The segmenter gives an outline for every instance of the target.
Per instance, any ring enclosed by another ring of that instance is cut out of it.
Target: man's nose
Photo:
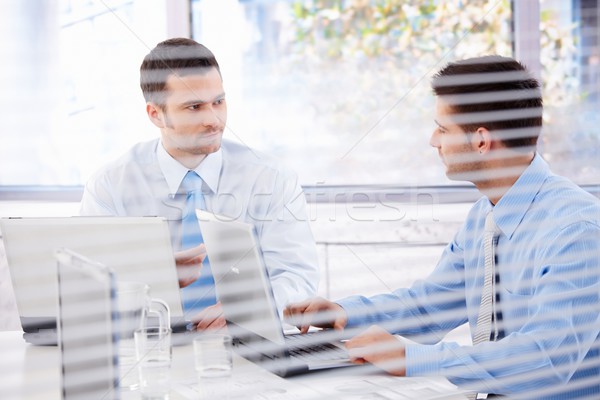
[[[438,131],[438,129],[435,129],[432,133],[429,140],[429,143],[432,147],[439,148]]]
[[[218,114],[213,108],[210,108],[206,110],[202,123],[206,126],[210,126],[212,127],[222,125],[222,123],[221,119]]]

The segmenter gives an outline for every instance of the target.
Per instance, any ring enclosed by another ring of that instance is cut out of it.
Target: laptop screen
[[[52,329],[56,327],[57,303],[56,263],[54,259],[54,252],[57,248],[66,247],[112,268],[115,272],[119,281],[140,281],[150,285],[150,296],[160,298],[167,302],[174,317],[183,317],[178,281],[167,222],[163,218],[155,217],[55,217],[51,218],[1,218],[0,224],[9,268],[23,330],[27,332],[34,332],[40,329]]]
[[[225,317],[228,321],[245,330],[256,334],[276,344],[283,345],[284,341],[282,329],[267,272],[264,266],[260,249],[256,237],[253,226],[242,222],[233,221],[229,218],[198,210],[197,214],[214,278],[218,297],[221,302]]]

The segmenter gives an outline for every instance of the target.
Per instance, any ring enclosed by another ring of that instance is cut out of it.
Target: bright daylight
[[[144,399],[148,400],[491,399],[600,400],[600,6],[598,0],[22,0],[0,0],[0,101],[3,111],[0,144],[0,398],[9,400]]]

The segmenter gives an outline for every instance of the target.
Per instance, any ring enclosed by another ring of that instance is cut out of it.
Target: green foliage
[[[427,132],[429,128],[423,124],[430,119],[432,100],[429,85],[429,76],[449,61],[490,54],[513,56],[511,27],[512,16],[510,0],[295,0],[293,4],[284,65],[288,67],[283,73],[294,76],[301,85],[302,96],[307,99],[312,116],[311,121],[322,137],[332,134],[339,141],[360,144],[343,159],[344,168],[354,168],[358,160],[371,154],[383,166],[393,169],[405,162],[426,169],[432,160],[427,156],[429,149],[422,149],[423,156],[415,159],[414,152],[399,148],[388,161],[381,160],[380,143],[398,143],[398,137],[402,134],[402,143],[413,149],[427,142],[414,136],[415,132]],[[541,7],[540,24],[542,79],[545,107],[545,132],[542,138],[545,157],[558,159],[565,150],[564,129],[577,129],[585,133],[589,128],[574,128],[581,124],[578,110],[587,92],[578,87],[575,25],[566,27],[555,9],[556,3],[546,8],[544,0],[540,0]],[[591,147],[597,149],[597,136]],[[598,115],[595,111],[585,115]]]
[[[428,112],[432,107],[428,76],[450,60],[489,54],[511,55],[510,20],[510,0],[437,1],[433,0],[298,0],[293,3],[291,27],[294,39],[288,48],[287,60],[290,73],[298,75],[298,79],[308,81],[304,88],[309,98],[326,100],[314,103],[314,110],[323,120],[318,125],[332,131],[368,131],[374,121],[381,120],[383,113],[389,125],[406,125],[406,119]],[[380,125],[381,131],[380,135],[393,135],[392,131]],[[402,103],[410,104],[411,113],[402,112]]]
[[[466,54],[473,43],[477,43],[476,50],[503,52],[510,48],[507,44],[509,40],[507,24],[510,20],[510,5],[508,0],[435,1],[431,0],[364,0],[342,1],[323,0],[299,1],[293,3],[296,40],[296,51],[313,58],[315,62],[347,61],[353,58],[365,56],[370,58],[391,57],[398,63],[412,64],[416,57],[429,53],[436,58],[454,49]]]

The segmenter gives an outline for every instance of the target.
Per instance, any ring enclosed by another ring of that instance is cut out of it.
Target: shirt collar
[[[540,155],[536,153],[531,163],[520,176],[515,183],[502,197],[494,208],[494,220],[502,232],[510,239],[513,234],[521,222],[544,182],[551,173],[548,164],[544,161]]]
[[[182,182],[189,169],[184,166],[167,153],[160,141],[156,151],[159,166],[167,182],[171,198],[177,193]],[[206,157],[194,170],[203,180],[207,189],[212,193],[216,193],[218,185],[222,163],[222,151],[220,148],[218,151],[207,155]]]

